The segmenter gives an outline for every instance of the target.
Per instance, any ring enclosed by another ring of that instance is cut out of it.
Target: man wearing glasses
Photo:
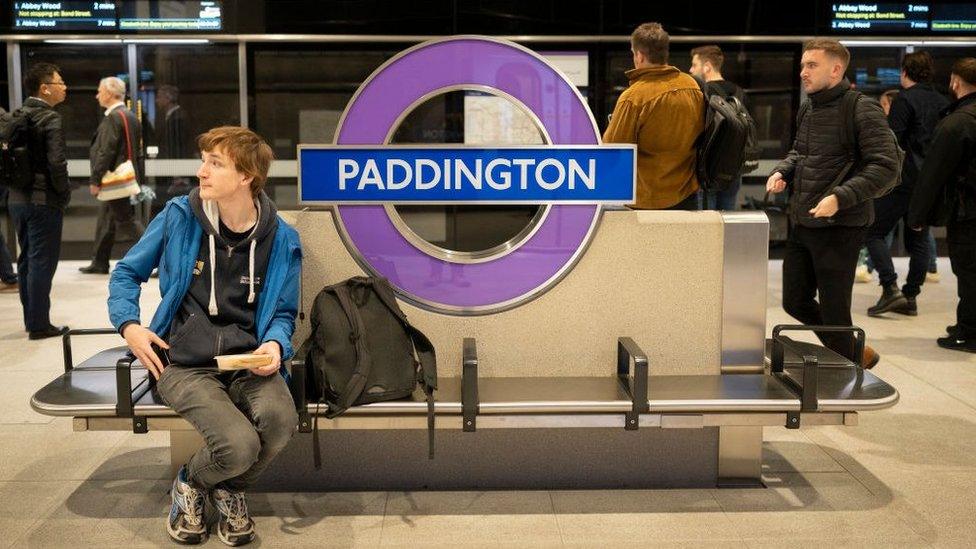
[[[53,326],[50,321],[50,295],[53,278],[59,258],[64,211],[70,199],[70,190],[67,170],[66,147],[61,115],[52,108],[66,99],[66,86],[57,66],[46,63],[37,63],[28,70],[24,79],[24,89],[31,95],[13,116],[26,118],[26,144],[30,159],[31,183],[24,187],[10,188],[9,210],[15,224],[21,251],[18,260],[19,293],[23,307],[25,327],[31,340],[59,336],[68,330],[66,326]]]

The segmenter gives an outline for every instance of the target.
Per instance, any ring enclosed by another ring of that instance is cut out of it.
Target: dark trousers
[[[29,331],[38,331],[50,328],[50,292],[60,253],[63,219],[63,212],[58,208],[44,205],[26,204],[11,204],[9,208],[17,229],[20,254],[18,260],[18,276],[20,297],[23,307],[25,328]]]
[[[663,209],[664,210],[679,210],[696,211],[700,209],[699,204],[699,194],[697,192],[690,195],[677,204]]]
[[[795,225],[787,242],[783,265],[783,306],[785,311],[805,325],[852,326],[851,305],[854,276],[860,249],[863,245],[866,228],[856,227],[833,227],[813,229]],[[826,332],[816,334],[825,346],[855,362],[860,362],[861,357],[854,357],[854,340],[851,334]]]
[[[875,220],[867,234],[867,247],[874,267],[878,272],[881,286],[885,287],[897,284],[897,274],[893,264],[889,245],[885,242],[885,238],[897,224],[899,220],[903,219],[907,216],[911,195],[911,189],[906,189],[904,185],[900,185],[887,195],[874,200]],[[905,285],[902,290],[906,297],[914,297],[919,294],[927,272],[931,257],[927,227],[919,232],[909,229],[906,221],[904,233],[905,245],[910,255],[909,269]]]
[[[701,202],[701,209],[706,210],[731,211],[735,211],[738,192],[741,188],[742,178],[740,177],[733,182],[729,188],[723,191],[700,190]]]
[[[218,485],[228,490],[244,491],[253,483],[289,441],[297,428],[298,419],[294,403],[284,378],[280,375],[258,376],[246,371],[221,372],[211,367],[187,367],[171,365],[165,368],[157,384],[157,391],[162,400],[181,416],[194,426],[204,439],[205,445],[186,463],[188,480],[199,488],[210,489]]]
[[[959,300],[957,308],[957,324],[960,338],[976,338],[976,220],[963,222],[951,223],[947,226],[947,241],[952,271],[957,276],[957,289]]]
[[[140,238],[144,231],[144,225],[134,220],[134,209],[128,198],[124,198],[100,203],[99,215],[97,220],[94,250],[92,264],[101,267],[108,267],[112,249],[117,236],[122,237],[123,235],[134,242]]]
[[[4,237],[1,231],[0,233],[0,281],[10,284],[11,283],[17,282],[17,276],[14,271],[11,256]]]

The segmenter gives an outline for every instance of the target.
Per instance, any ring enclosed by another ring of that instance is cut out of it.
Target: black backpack
[[[739,97],[709,92],[708,84],[695,77],[705,99],[705,126],[697,141],[697,152],[696,173],[700,183],[705,190],[720,191],[727,190],[740,176],[758,168],[761,149],[758,143],[757,128],[755,122]]]
[[[848,153],[848,161],[823,196],[829,195],[834,189],[848,179],[851,171],[860,159],[860,153],[857,145],[856,122],[856,104],[865,95],[855,90],[848,90],[841,100],[840,115],[846,122],[842,127],[840,142]],[[889,129],[891,139],[895,142],[897,167],[894,183],[886,187],[876,198],[883,196],[902,183],[902,170],[906,153],[900,146],[893,131]],[[800,123],[809,111],[811,102],[807,100],[801,104],[798,112],[796,128],[799,132]]]
[[[0,186],[10,189],[24,190],[29,188],[33,183],[34,176],[32,168],[30,151],[28,146],[30,127],[30,117],[28,112],[22,109],[18,109],[12,113],[0,112]]]
[[[429,442],[429,455],[433,457],[434,408],[433,393],[437,386],[435,349],[427,337],[411,325],[396,302],[393,290],[387,279],[372,277],[355,277],[322,289],[315,299],[310,319],[312,332],[306,359],[307,395],[309,401],[328,404],[326,417],[335,418],[354,405],[406,398],[413,394],[419,383],[427,399]],[[316,468],[321,464],[316,426],[313,430]]]

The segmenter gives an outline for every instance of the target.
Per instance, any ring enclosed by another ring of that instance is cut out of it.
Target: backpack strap
[[[435,348],[427,336],[410,324],[405,315],[396,303],[392,288],[386,279],[374,277],[366,280],[365,284],[372,286],[374,292],[388,309],[398,318],[411,340],[419,364],[418,373],[418,380],[425,394],[428,412],[429,458],[433,460],[434,452],[434,442],[435,414],[433,392],[437,387],[436,359]]]
[[[331,418],[336,417],[353,405],[364,389],[371,367],[371,356],[363,338],[364,326],[358,310],[353,303],[348,287],[344,285],[339,285],[334,288],[334,292],[341,307],[349,320],[351,331],[351,338],[357,354],[356,368],[346,386],[336,397],[334,402],[329,402],[329,410],[325,417]]]
[[[852,158],[856,158],[859,153],[857,145],[856,108],[857,103],[864,94],[855,90],[849,90],[844,95],[841,102],[840,112],[844,122],[843,130],[841,134],[841,143],[849,153]]]
[[[352,405],[362,392],[365,386],[371,366],[371,357],[362,337],[363,331],[362,319],[352,302],[348,287],[344,284],[339,284],[329,289],[336,297],[349,322],[351,331],[350,337],[354,344],[357,356],[356,367],[345,388],[332,400],[323,398],[328,406],[325,416],[330,419],[338,416],[348,409]],[[318,419],[320,414],[317,407],[313,425],[313,460],[316,470],[321,469],[321,453],[319,440]],[[323,386],[322,395],[327,394]],[[313,316],[313,323],[317,320]]]

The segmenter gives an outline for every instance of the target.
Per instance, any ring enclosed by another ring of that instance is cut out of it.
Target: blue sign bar
[[[454,203],[501,204],[626,204],[634,201],[636,178],[636,148],[632,145],[505,147],[479,148],[460,146],[299,146],[299,198],[303,204],[340,204],[399,203],[445,204]]]

